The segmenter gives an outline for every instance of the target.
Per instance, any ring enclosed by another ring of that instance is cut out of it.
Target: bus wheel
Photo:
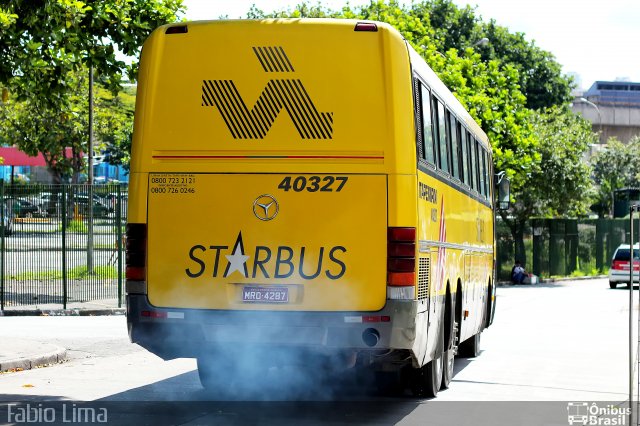
[[[211,392],[220,392],[228,387],[229,371],[223,366],[226,364],[220,362],[214,358],[204,357],[198,357],[197,360],[198,374],[202,387]]]
[[[448,389],[453,376],[455,357],[457,350],[456,344],[458,340],[458,325],[455,318],[455,313],[453,308],[455,305],[455,301],[452,302],[450,293],[447,291],[447,300],[445,310],[445,327],[448,327],[448,333],[445,333],[443,361],[443,369],[441,389]]]
[[[411,386],[413,394],[420,397],[435,397],[440,389],[443,378],[443,360],[444,356],[440,355],[439,357],[431,361],[419,369],[413,369],[413,376]],[[443,349],[444,338],[443,333],[441,333],[440,342],[441,348]]]
[[[441,389],[448,389],[453,376],[455,357],[457,352],[457,348],[455,344],[457,337],[458,327],[456,321],[453,324],[453,330],[448,347],[443,355],[443,365],[442,382]]]
[[[481,332],[479,332],[473,336],[460,344],[459,348],[459,352],[460,356],[466,358],[475,357],[479,356],[480,352],[480,344]]]

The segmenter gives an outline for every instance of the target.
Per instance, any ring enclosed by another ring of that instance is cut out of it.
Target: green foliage
[[[267,14],[253,7],[249,17],[330,17],[377,20],[393,25],[427,62],[486,132],[492,144],[496,171],[504,171],[510,179],[514,209],[502,215],[516,242],[516,256],[526,261],[524,242],[522,238],[525,221],[532,216],[572,216],[585,214],[590,190],[589,169],[580,159],[594,138],[587,122],[574,116],[565,106],[570,99],[571,80],[562,75],[560,66],[549,52],[543,51],[521,33],[514,34],[492,22],[482,23],[471,7],[458,8],[451,0],[425,0],[404,7],[394,0],[387,2],[379,0],[357,8],[346,6],[340,11],[331,11],[320,6],[298,5],[295,9]],[[490,43],[481,46],[476,43],[485,36]]]
[[[0,83],[8,86],[21,99],[39,97],[43,100],[49,99],[54,107],[57,103],[57,97],[66,91],[68,82],[64,77],[84,66],[93,66],[99,75],[103,76],[107,86],[114,91],[118,90],[125,63],[116,58],[116,49],[127,55],[136,55],[144,40],[155,27],[176,20],[176,12],[182,10],[182,0],[150,0],[146,1],[128,0],[43,0],[39,1],[25,0],[0,0],[0,26],[2,30],[0,41]],[[131,75],[135,74],[135,65],[127,68]]]
[[[600,217],[606,216],[612,207],[612,195],[615,190],[627,187],[640,187],[640,136],[635,136],[630,140],[628,144],[624,144],[614,138],[609,139],[606,145],[605,149],[596,154],[592,159],[594,180],[597,185],[597,191],[595,197],[595,207]]]
[[[47,164],[57,183],[61,182],[64,177],[71,176],[74,171],[78,172],[83,166],[82,154],[88,138],[88,103],[86,94],[87,76],[75,72],[61,77],[66,80],[67,91],[59,95],[56,100],[56,109],[52,108],[50,101],[35,97],[19,102],[12,100],[6,104],[0,111],[0,117],[5,124],[0,131],[3,135],[3,139],[8,143],[17,145],[22,151],[32,156],[42,153]],[[66,147],[71,149],[71,156],[67,155]]]
[[[589,210],[590,194],[592,189],[591,172],[590,166],[582,160],[591,143],[597,142],[597,136],[592,132],[590,123],[566,109],[554,107],[541,111],[536,111],[531,114],[534,135],[538,141],[538,150],[540,161],[527,178],[527,183],[516,204],[515,214],[519,214],[519,206],[527,206],[521,214],[528,216],[559,217],[576,217],[585,215]]]
[[[182,0],[152,0],[148,1],[126,0],[40,0],[0,0],[0,86],[11,89],[11,103],[1,110],[4,125],[0,130],[1,143],[13,144],[30,155],[43,154],[56,183],[71,175],[77,176],[84,166],[83,154],[87,152],[88,136],[88,69],[92,66],[102,87],[97,93],[95,125],[99,148],[111,151],[112,164],[127,164],[132,128],[133,96],[126,94],[118,97],[123,71],[128,68],[130,78],[134,76],[137,65],[128,66],[116,58],[116,49],[127,55],[136,55],[146,37],[158,26],[176,20],[176,12],[182,10]],[[66,147],[71,149],[72,155],[66,155]]]
[[[99,143],[97,150],[106,153],[108,163],[115,165],[121,165],[128,169],[130,158],[131,145],[133,132],[133,123],[135,107],[135,94],[130,89],[113,96],[110,92],[103,88],[98,88],[95,112],[95,121],[96,137]]]
[[[492,19],[490,23],[482,23],[480,33],[489,39],[489,44],[478,49],[482,55],[483,59],[496,59],[513,65],[519,71],[519,84],[527,99],[526,106],[531,109],[537,109],[563,105],[571,101],[571,90],[574,85],[572,78],[561,74],[561,66],[552,54],[537,47],[534,42],[527,41],[523,33],[511,33],[504,27],[498,26]]]
[[[368,5],[352,8],[348,4],[339,11],[331,11],[318,3],[314,6],[308,3],[301,3],[293,9],[283,10],[267,13],[253,6],[246,16],[253,19],[263,18],[304,17],[310,18],[327,17],[376,20],[392,24],[422,55],[421,44],[434,51],[447,52],[452,49],[462,52],[469,48],[479,53],[482,62],[496,61],[517,71],[516,79],[521,92],[525,97],[525,106],[530,109],[537,109],[562,105],[571,101],[572,79],[561,74],[561,67],[552,54],[537,47],[533,41],[528,41],[523,33],[510,33],[507,28],[497,25],[495,21],[483,22],[470,6],[458,7],[450,0],[425,0],[404,6],[395,1],[372,0]],[[490,41],[485,45],[476,45],[484,37]]]
[[[88,139],[88,71],[85,67],[80,73],[70,73],[67,77],[67,90],[57,98],[57,109],[53,110],[48,102],[42,102],[37,98],[29,99],[19,102],[12,100],[0,108],[0,118],[5,124],[0,132],[5,143],[18,146],[21,150],[33,156],[42,153],[55,181],[61,182],[79,174],[86,166],[83,156],[85,152]],[[96,152],[108,151],[110,163],[128,165],[134,111],[135,97],[130,93],[124,92],[114,95],[99,82],[95,87],[94,116],[94,134],[97,140],[94,148]],[[71,149],[71,156],[67,155],[66,147]]]

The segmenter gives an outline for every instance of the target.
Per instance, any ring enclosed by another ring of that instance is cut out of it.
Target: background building
[[[615,137],[626,144],[634,135],[640,135],[640,83],[620,81],[609,82],[605,81],[597,81],[581,96],[576,96],[573,103],[573,111],[580,114],[586,119],[591,121],[594,132],[600,133],[600,142],[605,143],[609,138]]]

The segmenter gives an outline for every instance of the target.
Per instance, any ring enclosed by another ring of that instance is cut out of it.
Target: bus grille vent
[[[428,298],[429,290],[430,261],[430,258],[419,258],[418,284],[418,299],[423,300]]]

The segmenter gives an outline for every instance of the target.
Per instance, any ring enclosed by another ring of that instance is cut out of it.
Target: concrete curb
[[[55,309],[19,310],[15,309],[0,311],[0,316],[68,316],[98,316],[121,315],[126,315],[126,308],[109,308],[107,309]]]
[[[67,350],[62,348],[57,348],[56,350],[42,355],[37,355],[30,357],[18,358],[0,362],[0,372],[5,372],[9,370],[16,369],[28,370],[40,366],[59,363],[65,361],[67,357]]]

